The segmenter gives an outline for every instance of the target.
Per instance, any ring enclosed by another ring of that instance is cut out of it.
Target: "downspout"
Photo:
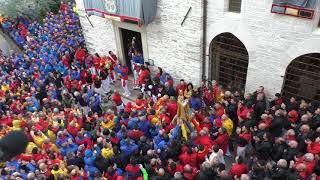
[[[207,37],[207,5],[208,1],[207,0],[203,0],[203,18],[202,27],[203,25],[202,30],[203,28],[202,35],[202,44],[203,42],[202,47],[202,80],[205,80],[206,78],[206,53]]]

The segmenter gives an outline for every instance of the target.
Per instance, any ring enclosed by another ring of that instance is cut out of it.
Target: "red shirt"
[[[136,140],[143,136],[144,134],[142,131],[138,130],[130,130],[128,133],[128,137],[130,137],[132,139]]]
[[[311,143],[311,144],[307,146],[307,152],[311,153],[317,155],[315,154],[320,154],[320,143],[314,142]]]
[[[83,62],[84,64],[84,58],[86,54],[85,50],[81,48],[79,50],[78,48],[75,54],[76,58],[82,66]]]
[[[230,175],[231,173],[232,177],[234,176],[238,176],[239,178],[242,174],[246,174],[247,172],[247,168],[245,164],[236,164],[232,166],[230,170]]]
[[[205,148],[210,149],[212,147],[213,143],[211,139],[208,135],[204,135],[206,136],[199,136],[195,139],[194,143],[197,144],[201,144],[205,146]]]
[[[179,90],[183,90],[181,91],[184,92],[186,90],[187,86],[186,84],[181,85],[183,84],[178,84],[176,87],[176,92],[179,93]]]
[[[183,166],[188,164],[193,167],[197,167],[197,154],[195,153],[190,154],[186,153],[183,154],[182,153],[179,157],[179,161],[180,159],[181,163]]]
[[[203,151],[201,151],[197,152],[197,162],[198,164],[202,164],[204,162],[209,151],[208,152],[208,148],[205,147]]]
[[[229,136],[226,132],[225,134],[219,134],[217,138],[213,141],[213,145],[218,144],[216,145],[220,145],[218,146],[223,150],[224,154],[226,154],[229,142]]]
[[[120,106],[122,104],[122,100],[120,95],[118,94],[114,94],[112,97],[112,99],[116,105],[116,106]]]
[[[141,176],[140,167],[138,165],[134,166],[130,164],[128,164],[125,169],[130,175],[135,177],[137,178],[129,178],[129,180],[137,180],[139,176],[140,177]]]
[[[167,111],[169,114],[171,119],[175,118],[174,117],[177,113],[177,111],[178,107],[176,102],[171,102],[170,100],[167,104]]]
[[[146,69],[142,71],[141,72],[138,78],[138,81],[140,85],[143,84],[145,84],[145,79],[148,75],[149,76],[150,73],[149,70]]]
[[[237,116],[238,116],[245,120],[247,119],[247,114],[251,112],[253,112],[253,108],[249,108],[245,107],[241,109],[238,109],[237,112]]]

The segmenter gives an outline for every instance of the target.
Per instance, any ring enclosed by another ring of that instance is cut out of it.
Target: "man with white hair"
[[[250,180],[250,176],[247,174],[243,174],[240,176],[240,180]]]

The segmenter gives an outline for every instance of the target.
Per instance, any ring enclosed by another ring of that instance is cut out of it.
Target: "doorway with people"
[[[124,61],[129,69],[129,74],[132,74],[134,70],[134,65],[132,64],[132,60],[134,60],[140,62],[142,65],[143,63],[143,53],[142,46],[141,33],[139,32],[134,31],[126,29],[121,28],[120,30],[122,38],[122,44],[124,56]]]

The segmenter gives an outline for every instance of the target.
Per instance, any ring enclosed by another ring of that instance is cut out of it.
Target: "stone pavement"
[[[128,86],[130,93],[131,91],[131,96],[127,97],[123,95],[124,92],[122,87],[121,86],[121,82],[120,80],[116,80],[115,84],[110,88],[113,90],[117,90],[120,94],[124,103],[125,104],[130,101],[130,102],[134,102],[139,95],[140,94],[140,90],[134,90],[133,87],[133,76],[131,75],[129,75]]]
[[[6,56],[9,55],[10,51],[19,52],[20,54],[21,50],[20,49],[7,34],[3,33],[2,29],[0,29],[0,48]]]

